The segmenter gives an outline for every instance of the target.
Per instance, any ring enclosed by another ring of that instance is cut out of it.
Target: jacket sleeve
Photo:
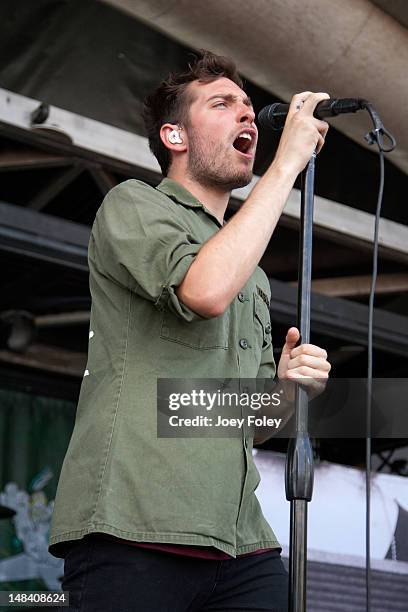
[[[184,278],[201,246],[188,229],[183,225],[182,220],[155,189],[141,182],[132,180],[124,182],[111,190],[105,198],[98,212],[90,238],[94,240],[95,266],[114,281],[130,289],[141,297],[151,301],[158,310],[169,309],[177,316],[187,321],[206,320],[203,316],[193,311],[178,299],[175,290]]]

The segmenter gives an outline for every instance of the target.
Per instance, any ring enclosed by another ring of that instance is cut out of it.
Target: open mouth
[[[235,139],[233,143],[233,147],[239,152],[247,155],[251,153],[253,148],[253,142],[254,138],[253,135],[248,132],[243,132]]]

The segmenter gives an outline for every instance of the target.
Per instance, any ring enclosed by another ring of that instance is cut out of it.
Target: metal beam
[[[360,345],[367,346],[368,322],[368,309],[366,305],[339,298],[335,298],[312,293],[311,306],[311,325],[312,331]],[[408,357],[408,317],[403,316],[379,309],[375,309],[373,336],[373,344],[375,348],[391,353]],[[297,318],[297,289],[286,283],[270,278],[271,296],[271,321],[286,325],[294,325]]]
[[[25,137],[38,144],[52,146],[53,150],[68,152],[94,162],[111,162],[114,167],[128,170],[138,168],[159,177],[160,173],[159,164],[149,150],[147,139],[127,131],[76,114],[54,106],[50,105],[48,118],[38,127],[32,125],[30,120],[31,114],[41,105],[40,101],[0,88],[0,132],[10,138],[15,134]],[[60,134],[65,134],[66,138],[62,140]]]
[[[87,250],[91,228],[70,221],[64,220],[13,205],[0,203],[0,248],[88,272],[87,259]],[[368,306],[343,299],[330,297],[312,293],[312,330],[356,344],[366,345],[367,341]],[[392,353],[408,356],[408,318],[376,308],[374,323],[374,347]],[[289,284],[270,278],[272,296],[271,305],[271,317],[273,321],[283,324],[293,325],[296,320],[297,306],[297,289]]]
[[[83,377],[87,357],[86,353],[69,351],[60,347],[49,346],[40,344],[31,344],[24,353],[18,353],[7,350],[0,350],[0,362],[4,362],[8,364],[13,364],[46,371],[79,377]]]
[[[91,175],[100,191],[104,197],[108,191],[118,184],[118,182],[115,178],[109,171],[105,169],[99,164],[87,164],[87,169]]]
[[[132,133],[75,114],[51,105],[48,120],[42,124],[43,128],[53,127],[65,132],[68,137],[66,143],[53,138],[52,132],[48,134],[34,131],[30,123],[30,113],[40,106],[40,102],[0,88],[0,132],[10,137],[15,134],[26,141],[30,139],[38,145],[52,147],[53,150],[71,154],[79,158],[104,165],[143,179],[147,177],[152,182],[158,182],[160,178],[159,164],[150,152],[147,139]],[[315,209],[314,222],[316,235],[349,246],[371,249],[373,242],[374,215],[318,196],[315,199]],[[380,253],[388,258],[408,263],[408,227],[386,219],[380,219]],[[294,228],[298,227],[300,215],[300,191],[293,188],[280,220],[283,225]],[[236,209],[245,200],[259,177],[255,177],[250,185],[233,192],[231,206]]]
[[[15,205],[0,202],[0,249],[20,254],[32,258],[46,261],[87,272],[88,268],[87,261],[87,250],[90,234],[90,227]]]
[[[29,208],[39,211],[43,209],[84,171],[80,165],[75,165],[64,172],[57,178],[50,183],[36,195],[30,203]]]
[[[327,199],[316,195],[314,211],[314,229],[316,236],[322,237],[347,246],[361,248],[371,251],[373,247],[373,243],[375,216],[369,213]],[[385,257],[408,264],[408,227],[384,218],[380,218],[379,251]],[[300,190],[293,189],[289,196],[280,221],[288,227],[298,228],[300,216]],[[233,192],[233,196],[238,200],[238,208],[245,200],[260,177],[255,176],[249,185]]]
[[[34,321],[36,328],[62,327],[89,324],[90,320],[90,311],[71,311],[71,312],[52,314],[35,316]]]
[[[371,286],[372,275],[359,275],[351,276],[315,279],[312,283],[312,292],[334,297],[340,297],[363,296],[369,295]],[[376,287],[376,294],[383,294],[408,292],[408,273],[390,273],[377,276]],[[290,286],[296,286],[298,282],[291,282]]]
[[[70,165],[72,161],[70,158],[33,149],[28,149],[26,150],[3,150],[0,154],[0,172],[18,171],[25,170],[58,167]]]

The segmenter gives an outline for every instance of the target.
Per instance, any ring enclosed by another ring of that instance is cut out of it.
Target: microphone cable
[[[369,113],[374,128],[364,136],[369,145],[377,144],[380,162],[380,180],[375,217],[372,260],[372,273],[369,300],[369,305],[367,351],[368,355],[367,362],[366,418],[366,520],[365,524],[366,538],[366,612],[371,612],[371,558],[370,535],[371,501],[371,473],[372,469],[371,454],[372,397],[373,343],[373,327],[374,303],[378,266],[379,227],[385,180],[385,170],[384,153],[390,152],[396,147],[396,140],[384,127],[379,115],[370,102],[364,99],[356,98],[347,98],[343,99],[325,100],[317,105],[318,118],[324,118],[340,114],[365,110]],[[284,127],[289,107],[289,104],[275,103],[262,109],[259,114],[258,119],[261,126],[279,131]],[[384,141],[384,137],[390,142],[387,146]]]
[[[366,570],[365,574],[366,592],[366,612],[371,612],[371,551],[370,540],[371,500],[371,473],[372,469],[371,452],[372,406],[372,381],[373,359],[373,325],[375,292],[378,268],[379,230],[380,219],[384,188],[385,172],[384,153],[392,151],[396,145],[395,138],[385,129],[377,112],[368,101],[363,100],[363,106],[368,112],[375,128],[364,136],[369,145],[377,144],[378,148],[380,165],[380,179],[375,217],[372,260],[372,274],[369,298],[368,333],[367,346],[367,378],[366,401],[366,520],[365,524],[366,538]],[[389,146],[384,145],[384,135],[390,142]]]

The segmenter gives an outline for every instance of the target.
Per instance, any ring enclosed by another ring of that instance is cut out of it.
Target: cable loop
[[[378,148],[380,165],[380,180],[375,217],[372,262],[372,279],[369,298],[368,342],[367,384],[366,403],[366,612],[371,612],[371,554],[370,531],[371,503],[371,472],[372,468],[371,455],[372,398],[373,352],[373,327],[375,291],[378,267],[379,230],[384,189],[385,170],[384,163],[384,153],[392,151],[396,145],[396,141],[392,134],[385,129],[378,113],[368,101],[363,100],[362,105],[368,112],[372,120],[374,128],[364,136],[369,145],[377,144]],[[384,143],[384,136],[391,142],[387,148]]]

